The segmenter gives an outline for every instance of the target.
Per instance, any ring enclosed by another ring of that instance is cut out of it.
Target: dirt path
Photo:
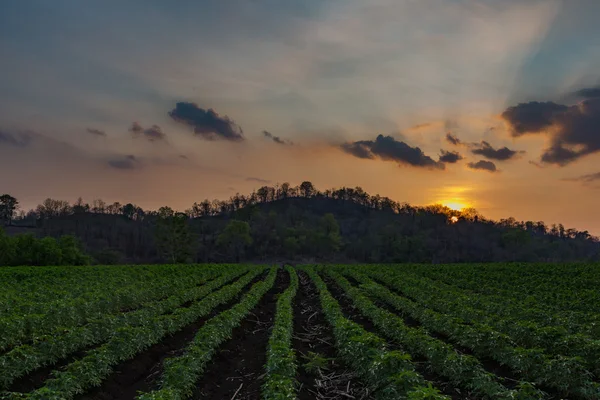
[[[332,330],[321,310],[318,291],[308,276],[303,272],[299,271],[299,278],[300,286],[294,302],[294,330],[293,345],[296,352],[298,367],[297,379],[299,384],[298,400],[306,400],[343,398],[370,399],[368,392],[352,371],[345,367],[341,360],[336,358],[335,341]]]
[[[273,288],[263,296],[258,305],[242,323],[241,325],[233,330],[232,338],[225,343],[215,355],[197,385],[197,390],[193,398],[215,400],[230,399],[235,395],[235,400],[259,400],[261,396],[261,388],[265,370],[267,346],[274,320],[278,295],[284,292],[290,281],[289,274],[283,270],[279,270]]]

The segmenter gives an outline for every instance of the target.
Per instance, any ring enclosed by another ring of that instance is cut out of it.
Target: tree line
[[[206,262],[290,259],[350,262],[464,262],[505,261],[566,261],[599,259],[599,240],[588,232],[565,228],[562,224],[547,225],[541,221],[520,221],[510,218],[494,221],[486,218],[472,208],[456,211],[441,205],[418,207],[377,195],[370,195],[361,188],[337,188],[320,191],[308,180],[295,187],[285,183],[272,186],[263,186],[247,195],[237,193],[226,200],[202,200],[181,213],[165,206],[157,210],[146,210],[134,204],[108,203],[98,199],[86,204],[80,197],[73,205],[65,200],[46,199],[33,210],[19,210],[17,198],[7,195],[0,196],[0,217],[7,226],[35,227],[40,236],[72,235],[81,240],[86,250],[100,263],[130,262]]]

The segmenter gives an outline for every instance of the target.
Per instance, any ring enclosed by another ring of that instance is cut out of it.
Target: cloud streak
[[[227,116],[222,117],[212,109],[205,110],[194,103],[186,102],[178,102],[173,110],[168,113],[173,120],[193,128],[193,132],[200,137],[207,140],[226,140],[234,142],[240,142],[245,140],[242,129],[231,119]]]
[[[6,145],[10,146],[23,148],[29,146],[32,141],[31,135],[22,132],[16,133],[12,133],[4,130],[0,130],[0,145]]]
[[[127,155],[125,156],[121,156],[113,158],[107,161],[107,164],[111,167],[115,169],[122,170],[132,170],[138,168],[140,165],[139,160],[133,155]]]
[[[93,128],[87,128],[86,131],[91,134],[96,136],[105,137],[107,136],[106,132],[102,130]]]
[[[276,136],[265,130],[262,132],[263,136],[269,139],[278,144],[283,145],[293,145],[295,144],[291,141],[286,139],[282,139],[278,136]]]
[[[461,140],[458,137],[451,133],[447,133],[445,137],[446,141],[455,146],[463,144]]]

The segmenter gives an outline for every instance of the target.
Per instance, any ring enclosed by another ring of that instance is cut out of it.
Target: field
[[[600,266],[591,264],[552,265],[546,264],[444,265],[377,265],[281,267],[219,264],[213,265],[74,267],[21,267],[0,269],[0,399],[303,399],[600,399]]]

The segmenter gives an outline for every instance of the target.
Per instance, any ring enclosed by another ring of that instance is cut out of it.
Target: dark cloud
[[[15,133],[7,132],[9,131],[0,130],[0,145],[6,145],[10,146],[23,148],[29,146],[32,141],[32,136],[29,134],[21,132]]]
[[[375,159],[375,157],[371,150],[372,141],[356,141],[358,142],[345,143],[339,146],[342,150],[356,157],[366,159]]]
[[[482,141],[478,144],[472,144],[471,151],[473,154],[480,155],[486,158],[494,160],[503,161],[511,159],[520,154],[525,152],[512,150],[506,147],[501,148],[497,149],[493,148],[487,141]]]
[[[263,184],[268,184],[272,182],[269,180],[253,177],[249,177],[244,180],[251,182],[255,182]]]
[[[133,122],[129,130],[131,132],[134,134],[141,134],[143,131],[144,130],[142,126],[137,122]]]
[[[125,170],[130,170],[135,169],[139,167],[139,160],[133,155],[125,155],[127,156],[122,156],[111,159],[108,161],[108,165],[116,169]]]
[[[461,145],[462,143],[462,141],[456,136],[451,133],[447,133],[445,138],[450,144],[455,145]]]
[[[471,162],[467,164],[468,167],[472,169],[479,170],[485,170],[491,172],[497,172],[497,170],[496,166],[493,162],[482,160],[479,161],[475,163]]]
[[[543,133],[551,137],[551,145],[543,153],[541,157],[542,162],[564,166],[584,156],[600,151],[600,98],[589,98],[573,106],[561,105],[549,102],[543,103],[536,102],[524,103],[508,108],[502,115],[513,129],[512,136],[520,136],[527,133]],[[592,94],[595,89],[588,89],[588,95]]]
[[[455,163],[464,158],[458,152],[454,151],[449,151],[441,150],[441,153],[439,157],[439,162],[450,163]]]
[[[206,110],[199,107],[194,103],[186,102],[178,102],[173,110],[169,112],[169,116],[176,121],[187,125],[193,128],[194,133],[207,140],[214,140],[221,139],[238,142],[245,140],[242,129],[238,126],[227,116],[220,117],[213,109]]]
[[[152,125],[150,128],[144,129],[143,134],[148,140],[153,141],[159,141],[164,140],[166,139],[166,135],[158,125]]]
[[[579,97],[589,99],[596,98],[600,98],[600,87],[594,87],[590,88],[586,88],[579,90],[575,92],[575,95]]]
[[[563,105],[552,102],[531,102],[527,103],[521,103],[516,106],[510,107],[502,113],[501,117],[510,124],[512,129],[512,136],[516,137],[521,136],[527,133],[540,133],[551,127],[554,123],[557,116],[568,110],[568,106]]]
[[[133,135],[134,137],[138,137],[142,136],[148,140],[152,142],[159,141],[166,142],[166,134],[162,131],[161,127],[157,125],[153,125],[149,128],[144,128],[137,122],[133,122],[129,130]]]
[[[265,130],[265,131],[262,132],[264,136],[265,137],[269,139],[278,144],[285,145],[293,145],[293,142],[290,141],[286,139],[281,139],[280,137],[276,136]]]
[[[378,158],[388,161],[395,161],[401,164],[436,169],[445,169],[444,163],[438,162],[423,153],[419,147],[412,147],[402,141],[398,141],[390,136],[378,135],[374,141],[368,140],[342,144],[340,148],[344,151],[356,157],[360,158],[373,159]]]
[[[105,137],[107,136],[105,131],[99,129],[91,128],[87,128],[86,131],[91,134],[96,136],[100,136]]]

